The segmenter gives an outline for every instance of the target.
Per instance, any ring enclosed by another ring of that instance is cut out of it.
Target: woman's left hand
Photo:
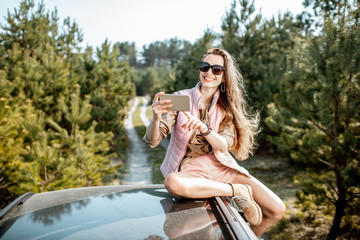
[[[202,133],[205,133],[208,129],[208,128],[201,120],[194,116],[188,113],[183,112],[188,118],[188,119],[187,123],[183,124],[181,128],[188,129],[189,131],[197,129]]]

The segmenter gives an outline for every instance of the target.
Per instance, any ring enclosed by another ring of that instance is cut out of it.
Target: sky
[[[135,42],[138,49],[142,49],[143,44],[144,46],[156,41],[163,41],[176,37],[179,39],[187,40],[193,43],[198,39],[202,37],[204,32],[207,28],[211,29],[216,33],[221,33],[221,22],[224,17],[226,12],[230,9],[233,0],[42,0],[45,4],[46,9],[52,11],[57,8],[60,19],[59,24],[62,25],[62,20],[67,17],[76,22],[82,30],[84,39],[81,45],[83,47],[87,46],[98,47],[107,39],[112,43],[129,41],[130,42]],[[302,0],[255,0],[256,13],[261,10],[263,17],[268,18],[288,10],[295,15],[299,13],[304,9],[302,5]],[[12,14],[20,5],[21,0],[0,0],[0,25],[6,24],[5,18],[9,9]],[[37,10],[37,4],[40,0],[35,0]]]

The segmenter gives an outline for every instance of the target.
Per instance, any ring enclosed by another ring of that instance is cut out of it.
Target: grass
[[[294,183],[293,178],[296,173],[296,169],[291,166],[286,160],[266,154],[258,154],[251,158],[244,161],[238,163],[245,168],[255,177],[263,183],[274,192],[282,199],[293,197],[295,192],[296,186]]]
[[[147,108],[146,115],[150,121],[152,119],[153,113],[151,107],[151,105],[148,105]]]

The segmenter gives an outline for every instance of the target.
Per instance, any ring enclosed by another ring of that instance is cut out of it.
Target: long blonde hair
[[[255,140],[256,135],[259,133],[259,113],[253,116],[248,113],[246,100],[244,95],[246,94],[243,78],[237,67],[235,59],[225,50],[218,48],[213,48],[208,50],[201,60],[203,60],[209,55],[218,55],[223,57],[225,70],[223,74],[223,80],[225,80],[225,92],[220,91],[219,103],[226,113],[223,123],[226,124],[229,120],[233,122],[235,126],[235,134],[233,146],[231,147],[231,151],[239,161],[247,159],[249,155],[253,155],[253,152],[256,145]]]

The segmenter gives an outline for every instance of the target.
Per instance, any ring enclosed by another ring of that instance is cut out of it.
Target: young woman
[[[162,172],[165,178],[165,186],[170,193],[179,196],[190,198],[207,198],[217,196],[224,196],[231,197],[243,210],[246,218],[255,234],[259,237],[268,229],[281,219],[286,207],[279,197],[254,177],[249,174],[247,170],[239,166],[236,161],[227,151],[231,151],[238,160],[246,160],[253,150],[255,141],[255,136],[258,132],[258,118],[250,116],[247,112],[247,107],[244,96],[245,92],[242,76],[236,66],[234,58],[225,50],[217,48],[207,50],[199,65],[199,81],[194,88],[180,91],[173,94],[189,95],[191,99],[191,112],[177,112],[168,110],[172,106],[169,100],[158,100],[164,93],[157,93],[154,97],[152,106],[153,112],[153,117],[144,137],[145,141],[152,147],[156,146],[171,132],[171,137],[167,153],[161,167]]]

